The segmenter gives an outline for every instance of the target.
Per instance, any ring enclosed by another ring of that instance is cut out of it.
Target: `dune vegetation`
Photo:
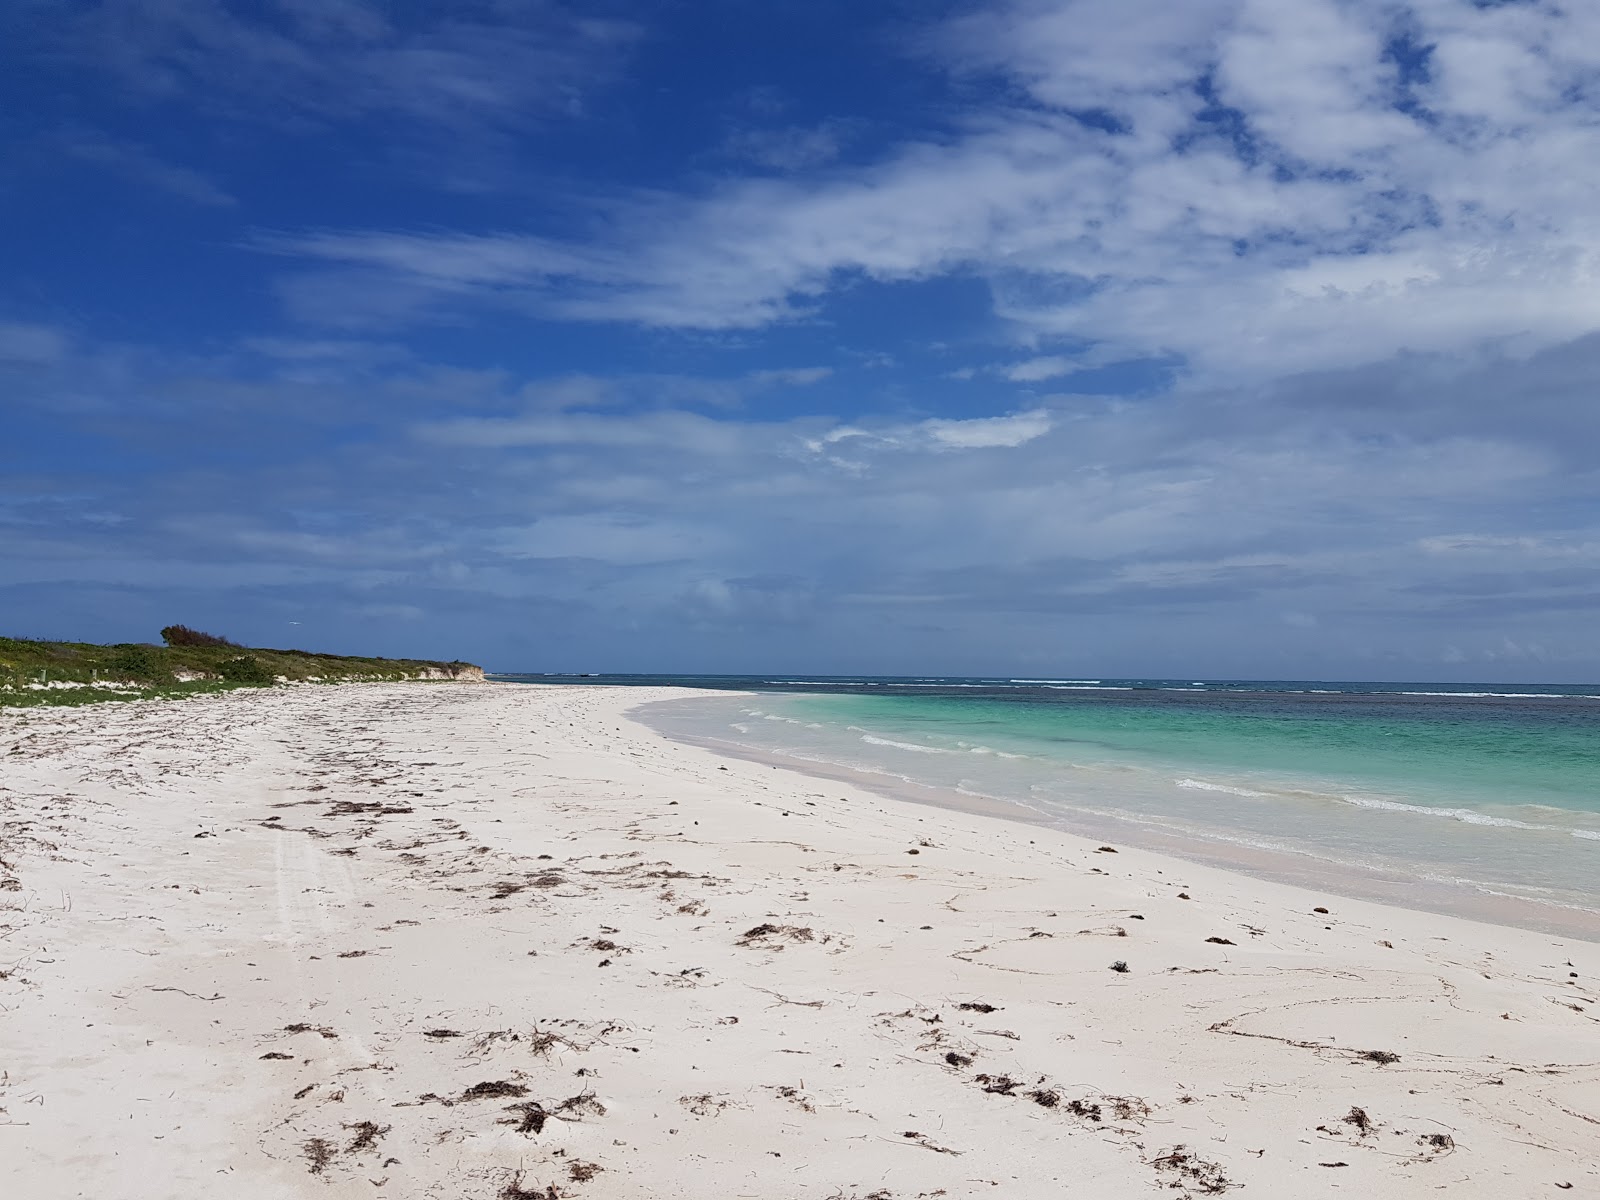
[[[174,624],[161,631],[164,644],[126,643],[109,645],[0,637],[0,706],[69,705],[106,701],[188,696],[243,687],[261,687],[292,683],[481,679],[481,669],[469,663],[336,655],[301,650],[245,647],[218,636]]]

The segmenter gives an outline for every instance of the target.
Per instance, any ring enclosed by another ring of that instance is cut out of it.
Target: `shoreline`
[[[897,776],[746,745],[724,739],[660,730],[642,714],[634,719],[659,736],[730,757],[864,788],[891,799],[1052,829],[1086,840],[1117,840],[1182,862],[1209,867],[1287,886],[1402,909],[1600,944],[1600,911],[1488,892],[1474,884],[1449,885],[1405,875],[1389,867],[1371,867],[1197,834],[1188,836],[1167,827],[1117,815],[1076,811],[1070,817],[1047,813],[1008,799],[912,781]],[[634,711],[656,705],[693,701],[697,696],[642,702]]]
[[[231,1196],[484,1200],[733,1197],[767,1200],[910,1200],[914,1197],[1169,1194],[1352,1195],[1500,1197],[1600,1187],[1592,1134],[1600,1118],[1600,950],[1592,944],[1316,893],[1046,827],[934,806],[662,739],[630,710],[682,691],[512,684],[455,688],[372,685],[220,695],[177,706],[137,705],[1,713],[0,876],[1,967],[0,1144],[20,1195],[115,1194],[122,1200],[205,1194],[226,1173]]]

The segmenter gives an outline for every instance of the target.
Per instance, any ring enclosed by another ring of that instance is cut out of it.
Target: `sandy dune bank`
[[[1316,895],[1021,824],[932,809],[665,741],[623,715],[628,706],[672,691],[412,684],[239,693],[186,702],[0,713],[0,1156],[9,1197],[421,1197],[460,1200],[638,1197],[889,1198],[1173,1195],[1509,1197],[1600,1194],[1600,946]]]

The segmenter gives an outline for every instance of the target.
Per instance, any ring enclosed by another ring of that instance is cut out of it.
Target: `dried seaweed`
[[[526,1086],[506,1080],[480,1082],[466,1089],[462,1096],[462,1100],[472,1100],[494,1098],[519,1097],[525,1096],[529,1090]]]
[[[302,1147],[302,1152],[310,1164],[309,1171],[313,1174],[321,1174],[334,1158],[337,1151],[333,1144],[320,1137],[313,1137],[305,1142]]]

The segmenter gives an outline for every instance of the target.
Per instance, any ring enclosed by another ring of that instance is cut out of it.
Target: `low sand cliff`
[[[412,678],[423,680],[451,680],[459,682],[470,682],[481,683],[485,681],[484,668],[469,664],[448,664],[441,667],[429,667],[412,676]]]

